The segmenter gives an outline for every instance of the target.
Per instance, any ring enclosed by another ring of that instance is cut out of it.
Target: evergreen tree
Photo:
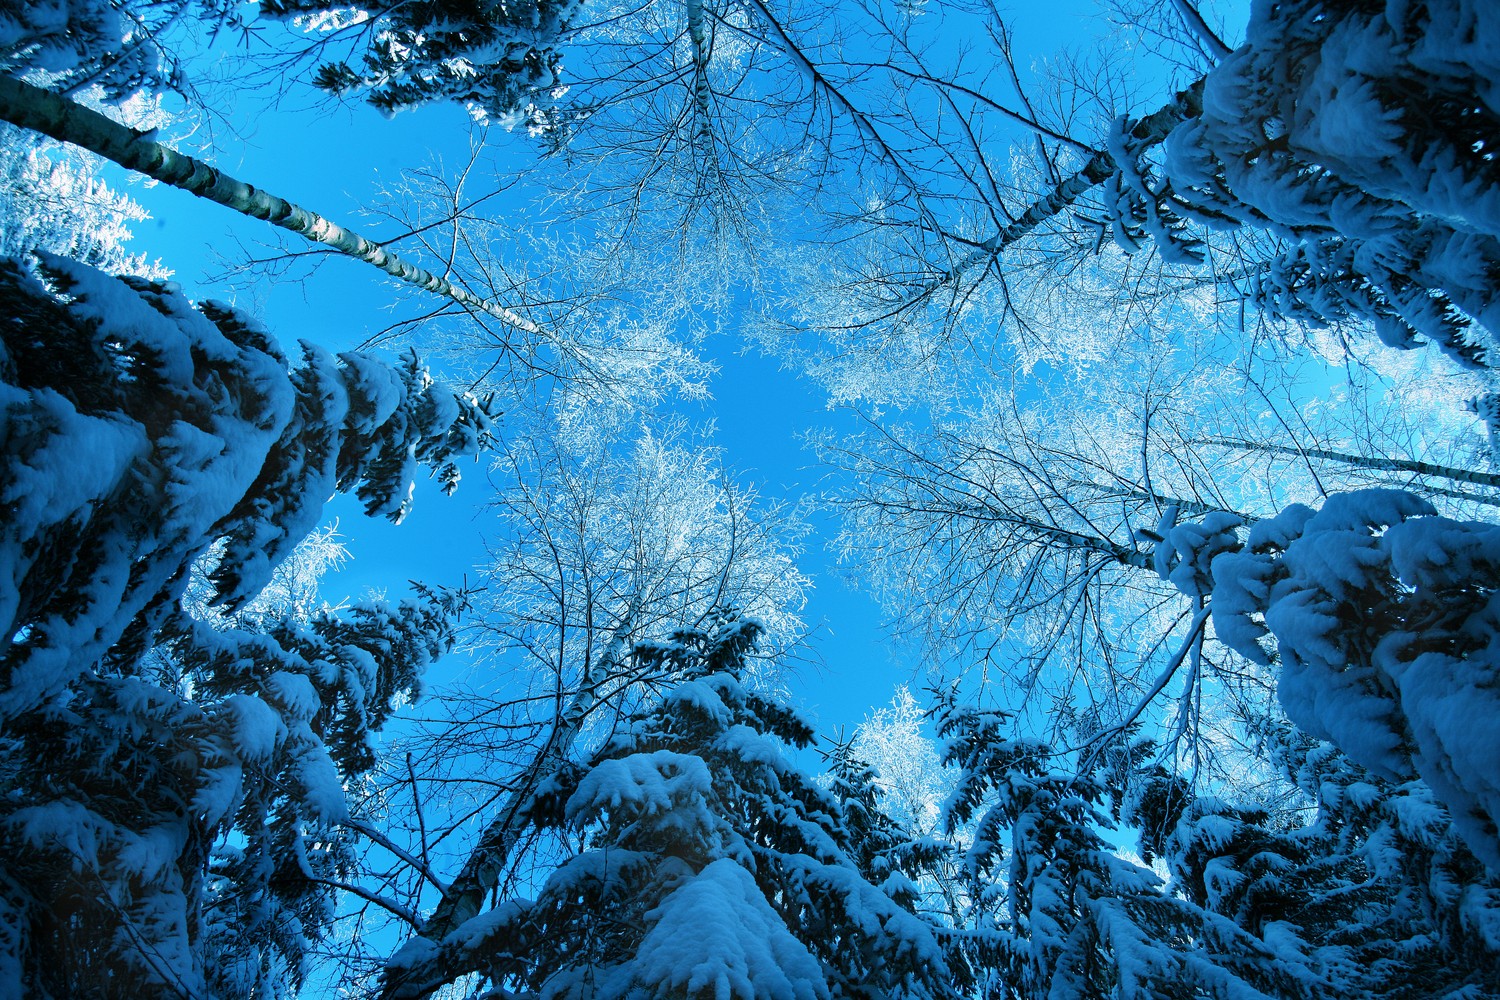
[[[1319,511],[1297,503],[1240,535],[1237,519],[1221,515],[1183,526],[1164,519],[1155,555],[1158,572],[1191,597],[1208,598],[1218,638],[1242,655],[1266,666],[1279,659],[1278,695],[1291,721],[1311,737],[1330,741],[1353,760],[1386,780],[1401,782],[1420,776],[1450,812],[1455,827],[1491,871],[1500,871],[1500,787],[1494,778],[1500,765],[1500,742],[1491,723],[1500,710],[1493,679],[1500,648],[1497,596],[1500,592],[1500,527],[1442,517],[1425,501],[1402,491],[1372,489],[1330,496]]]
[[[1500,888],[1455,833],[1450,818],[1421,781],[1388,782],[1358,766],[1330,745],[1310,738],[1284,724],[1259,721],[1264,748],[1281,763],[1317,808],[1309,822],[1236,807],[1213,797],[1177,799],[1179,818],[1163,849],[1177,890],[1193,903],[1229,919],[1293,965],[1306,968],[1318,984],[1318,995],[1334,998],[1500,997],[1500,944],[1489,930],[1500,920]]]
[[[416,460],[438,469],[451,487],[453,460],[490,442],[494,418],[487,405],[437,389],[414,359],[395,369],[359,355],[344,355],[341,366],[309,349],[309,367],[293,374],[267,334],[226,306],[190,304],[169,285],[113,278],[75,262],[44,255],[41,280],[15,261],[0,262],[0,427],[0,567],[0,843],[8,860],[0,879],[0,994],[40,996],[125,995],[248,996],[286,991],[300,982],[306,950],[332,914],[332,892],[350,857],[335,828],[348,817],[344,786],[373,765],[372,738],[398,703],[415,696],[421,670],[451,644],[456,597],[431,591],[399,607],[359,606],[341,617],[211,627],[190,617],[181,600],[197,559],[217,542],[222,555],[208,577],[217,602],[233,608],[250,600],[310,528],[334,488],[357,490],[372,511],[400,518]]]
[[[139,90],[179,86],[183,82],[172,54],[162,47],[161,30],[190,10],[211,17],[226,15],[232,6],[224,0],[145,0],[124,5],[101,0],[72,0],[62,3],[36,3],[25,0],[0,0],[0,71],[15,75],[30,74],[46,78],[56,89],[75,90],[98,83],[109,96],[121,97]]]
[[[931,845],[919,843],[890,816],[884,805],[885,795],[879,784],[879,774],[856,754],[852,742],[836,744],[828,755],[829,790],[839,803],[848,836],[848,853],[862,876],[878,886],[905,908],[915,910],[920,902],[920,889],[914,880],[924,861],[930,860]]]
[[[972,843],[966,860],[975,883],[1004,881],[1004,899],[990,923],[968,934],[967,946],[987,997],[1025,999],[1112,996],[1122,998],[1284,998],[1319,995],[1317,982],[1230,921],[1165,889],[1155,873],[1119,856],[1100,835],[1114,826],[1100,806],[1106,791],[1096,775],[1056,768],[1057,754],[1045,744],[1005,736],[1009,721],[1007,713],[964,708],[948,693],[939,718],[939,734],[949,739],[944,762],[959,767],[958,783],[945,809],[949,831],[972,822]],[[1008,866],[1000,872],[1009,846]]]
[[[1121,245],[1132,250],[1148,237],[1166,258],[1180,262],[1199,258],[1188,220],[1216,229],[1243,226],[1264,230],[1283,241],[1282,250],[1255,273],[1250,297],[1271,314],[1323,324],[1350,316],[1372,322],[1382,342],[1404,348],[1428,338],[1467,366],[1492,366],[1493,338],[1500,335],[1500,308],[1495,275],[1500,253],[1500,177],[1489,145],[1500,121],[1500,101],[1487,83],[1500,71],[1500,18],[1489,0],[1420,0],[1399,4],[1261,0],[1253,5],[1244,44],[1224,56],[1203,82],[1201,113],[1177,123],[1163,144],[1160,164],[1147,165],[1143,145],[1118,122],[1108,142],[1117,167],[1106,190],[1107,221]]]
[[[474,111],[509,125],[522,120],[537,128],[544,125],[548,106],[565,88],[560,81],[562,57],[554,46],[564,37],[582,0],[530,0],[520,3],[475,2],[471,0],[426,0],[416,3],[342,4],[325,0],[261,0],[261,13],[318,27],[330,18],[346,24],[360,17],[376,20],[375,30],[368,33],[368,47],[356,60],[332,61],[320,65],[315,85],[334,92],[358,91],[386,114],[434,99],[462,102]]]
[[[653,709],[628,721],[587,765],[561,771],[542,791],[532,817],[541,826],[581,833],[586,849],[556,867],[535,901],[512,901],[465,925],[438,945],[415,938],[388,968],[387,996],[423,996],[440,985],[423,974],[438,967],[479,969],[493,982],[519,985],[546,997],[606,997],[847,998],[951,996],[945,960],[929,926],[905,906],[909,883],[888,877],[878,888],[861,874],[857,859],[868,856],[869,840],[849,828],[850,811],[808,776],[788,757],[788,749],[808,746],[812,731],[793,711],[747,688],[741,677],[760,626],[730,614],[710,631],[679,632],[668,642],[638,646],[635,655],[683,678]],[[432,962],[436,950],[449,952],[444,963]]]
[[[561,57],[555,46],[572,21],[580,0],[541,0],[512,4],[465,0],[348,4],[316,0],[260,0],[259,14],[310,30],[316,50],[327,51],[341,42],[338,29],[364,26],[356,35],[366,47],[355,58],[322,61],[312,82],[332,92],[357,91],[387,114],[431,100],[454,100],[502,121],[528,120],[539,125],[560,86]],[[192,21],[217,27],[250,28],[252,18],[231,0],[77,0],[62,4],[39,4],[16,0],[0,0],[0,70],[15,75],[31,74],[55,89],[73,91],[94,83],[115,99],[144,90],[191,89],[174,47]]]
[[[67,256],[115,275],[128,274],[166,280],[171,272],[158,261],[149,263],[143,254],[130,254],[125,245],[132,237],[129,224],[150,218],[144,209],[129,196],[110,187],[99,175],[99,160],[41,136],[9,126],[0,126],[0,256],[19,257],[36,250]]]

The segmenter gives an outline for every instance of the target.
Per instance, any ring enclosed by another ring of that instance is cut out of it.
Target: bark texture
[[[201,161],[156,142],[150,133],[133,130],[55,93],[0,75],[0,119],[90,151],[124,167],[247,215],[270,223],[377,268],[391,276],[485,314],[527,334],[551,340],[546,329],[507,308],[477,296],[387,250],[380,245],[312,211],[232,177]]]

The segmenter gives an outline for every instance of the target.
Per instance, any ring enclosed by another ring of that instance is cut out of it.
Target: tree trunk
[[[903,309],[918,304],[936,292],[953,284],[976,266],[988,263],[1043,223],[1071,206],[1090,189],[1104,182],[1116,170],[1116,163],[1108,151],[1102,150],[1095,153],[1081,169],[1063,180],[1030,206],[1027,211],[954,265],[951,269],[924,285],[896,308]],[[1201,114],[1204,80],[1200,78],[1175,96],[1171,102],[1155,112],[1137,121],[1127,134],[1146,144],[1160,144],[1177,125]]]
[[[1484,486],[1500,487],[1500,475],[1473,471],[1419,461],[1389,458],[1378,458],[1315,448],[1301,448],[1252,442],[1241,439],[1211,437],[1191,441],[1187,443],[1294,457],[1308,456],[1337,462],[1353,467],[1378,471],[1403,472]],[[1496,501],[1467,494],[1456,494],[1462,498],[1493,505]]]
[[[527,334],[552,340],[549,331],[507,308],[481,298],[405,260],[360,235],[306,209],[240,181],[192,157],[177,152],[153,140],[150,134],[131,129],[54,93],[6,76],[0,76],[0,119],[90,151],[131,170],[225,206],[250,217],[261,219],[373,266],[402,281],[447,298],[469,309],[477,310]]]
[[[969,506],[955,506],[953,516],[978,521],[1004,524],[1023,535],[1022,540],[1036,544],[1057,543],[1059,548],[1080,549],[1097,553],[1119,564],[1154,572],[1154,562],[1150,552],[1136,549],[1099,536],[1078,532],[1007,513],[980,503]]]
[[[615,629],[601,657],[587,669],[578,689],[555,722],[552,733],[521,780],[511,791],[498,815],[486,828],[464,866],[421,929],[420,937],[437,944],[464,923],[480,914],[486,895],[494,889],[524,831],[526,814],[539,785],[565,763],[586,718],[597,704],[599,686],[621,662],[634,617],[634,608]],[[425,996],[471,969],[447,967],[447,955],[442,949],[424,953],[422,960],[408,964],[388,965],[381,995],[388,1000],[407,1000]]]
[[[685,4],[689,42],[694,70],[692,88],[697,112],[700,118],[699,127],[700,136],[711,143],[711,122],[712,94],[708,77],[709,41],[704,16],[702,0],[686,0]]]

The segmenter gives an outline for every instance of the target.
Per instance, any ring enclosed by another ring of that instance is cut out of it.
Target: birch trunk
[[[1082,168],[1057,184],[1042,198],[1032,203],[1025,212],[938,277],[927,283],[896,308],[904,309],[920,303],[936,292],[955,283],[976,266],[988,263],[1048,220],[1060,214],[1091,189],[1107,180],[1117,167],[1108,151],[1096,151]],[[1153,113],[1137,121],[1128,134],[1146,144],[1160,144],[1177,125],[1201,114],[1204,80],[1200,79],[1177,94],[1170,103]]]
[[[1247,440],[1228,438],[1204,438],[1188,443],[1300,458],[1313,457],[1341,463],[1348,466],[1378,471],[1403,472],[1484,486],[1500,487],[1500,475],[1475,471],[1411,460],[1372,457],[1321,449],[1293,447],[1252,442]],[[1481,497],[1465,494],[1457,494],[1463,498],[1485,503],[1495,502]]]
[[[554,339],[546,329],[507,308],[477,296],[405,260],[376,243],[316,213],[232,177],[195,158],[177,152],[153,140],[151,134],[131,129],[61,96],[6,76],[0,76],[0,119],[90,151],[124,167],[252,217],[260,219],[373,266],[395,278],[492,317],[513,328],[543,339]]]
[[[480,914],[486,895],[496,887],[524,830],[526,813],[540,784],[565,763],[587,717],[598,703],[598,688],[620,664],[634,617],[634,609],[614,631],[603,654],[586,672],[577,691],[557,719],[549,739],[519,783],[511,791],[498,815],[485,829],[467,861],[421,929],[420,937],[437,945],[461,925]],[[388,964],[382,994],[385,1000],[412,1000],[425,996],[471,970],[454,961],[450,951],[440,948],[421,952],[418,961]]]
[[[1127,546],[1096,535],[1087,534],[1009,514],[984,505],[971,506],[959,506],[954,511],[954,516],[971,520],[1003,524],[1022,534],[1022,541],[1045,545],[1049,542],[1058,543],[1057,547],[1086,550],[1100,554],[1119,564],[1155,572],[1151,553]]]
[[[685,5],[689,40],[694,70],[693,75],[693,85],[694,100],[700,120],[699,129],[702,138],[711,142],[711,121],[712,93],[708,77],[709,43],[704,18],[702,0],[686,0]]]

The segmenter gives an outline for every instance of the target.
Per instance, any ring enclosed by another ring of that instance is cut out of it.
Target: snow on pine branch
[[[1500,782],[1500,737],[1492,723],[1500,713],[1494,678],[1500,667],[1500,525],[1443,518],[1429,503],[1403,491],[1372,489],[1330,496],[1319,511],[1297,503],[1241,534],[1234,519],[1211,516],[1198,525],[1164,525],[1156,556],[1157,571],[1191,597],[1208,598],[1217,638],[1254,662],[1280,665],[1279,697],[1290,719],[1310,736],[1333,742],[1359,764],[1392,781],[1420,776],[1452,811],[1455,827],[1490,869],[1500,869]]]
[[[419,464],[454,486],[458,460],[492,444],[496,417],[489,404],[436,387],[414,355],[394,367],[360,355],[331,356],[307,346],[307,365],[293,371],[268,334],[227,306],[187,301],[172,285],[109,275],[61,256],[38,255],[35,271],[12,259],[0,265],[0,427],[0,699],[0,767],[9,777],[0,821],[10,931],[0,955],[0,995],[81,995],[104,983],[147,994],[249,996],[300,984],[310,947],[333,917],[333,887],[343,885],[353,857],[336,825],[347,816],[346,785],[374,766],[376,731],[419,689],[422,670],[451,646],[459,595],[429,589],[401,605],[365,605],[299,622],[199,621],[184,598],[200,558],[213,549],[219,557],[204,589],[232,611],[252,601],[317,522],[323,503],[337,488],[357,493],[370,513],[401,518]],[[60,928],[53,915],[64,896],[79,918]]]

